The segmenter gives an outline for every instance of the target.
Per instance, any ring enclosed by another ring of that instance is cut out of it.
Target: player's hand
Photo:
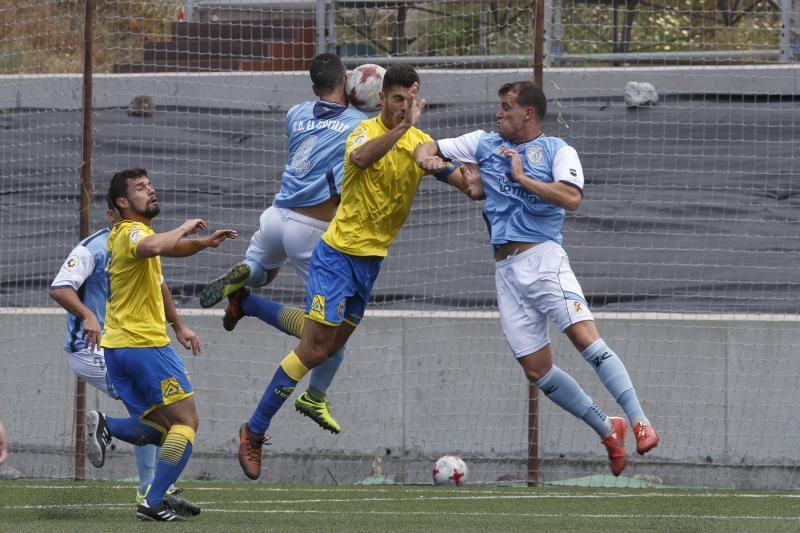
[[[426,99],[417,100],[419,87],[419,84],[415,82],[405,99],[403,123],[409,127],[414,126],[417,122],[427,104]]]
[[[183,234],[188,236],[198,232],[206,229],[207,225],[204,220],[200,219],[188,219],[180,226],[184,230]]]
[[[503,151],[503,155],[509,159],[511,167],[511,176],[514,180],[518,182],[525,177],[523,165],[519,154],[516,150],[506,149]]]
[[[1,421],[0,422],[0,465],[7,459],[8,455],[8,444],[6,431]]]
[[[229,239],[234,239],[238,237],[238,232],[234,230],[226,229],[217,230],[211,235],[205,238],[205,242],[208,247],[215,248],[219,246],[224,240]]]
[[[443,159],[438,156],[434,155],[432,156],[428,156],[423,158],[417,162],[418,166],[429,174],[431,174],[443,169],[447,165]]]
[[[195,332],[182,324],[180,325],[175,325],[174,329],[177,340],[187,349],[191,349],[193,355],[196,356],[201,353],[201,344],[199,338]]]
[[[82,337],[87,347],[90,351],[94,351],[100,348],[100,341],[102,332],[99,323],[94,315],[92,315],[83,319],[83,333]]]
[[[485,193],[480,176],[480,171],[478,166],[472,163],[468,163],[462,162],[459,168],[465,180],[466,190],[464,191],[471,200],[480,200],[485,198]]]

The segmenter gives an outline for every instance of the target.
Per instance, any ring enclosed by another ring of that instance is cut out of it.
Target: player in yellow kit
[[[138,505],[136,517],[143,520],[168,521],[183,520],[164,498],[166,491],[178,478],[192,453],[198,421],[192,388],[181,359],[172,348],[166,333],[167,320],[173,325],[177,339],[196,356],[200,351],[200,343],[196,334],[182,324],[170,299],[164,298],[163,291],[168,290],[164,284],[159,256],[187,257],[209,247],[217,247],[223,240],[238,236],[234,230],[218,230],[206,237],[189,239],[183,237],[207,228],[202,219],[188,220],[170,232],[154,233],[150,223],[160,210],[156,193],[144,169],[129,169],[115,174],[108,189],[108,207],[120,213],[121,219],[115,222],[108,237],[107,271],[108,277],[108,297],[103,336],[101,340],[109,379],[131,416],[127,418],[109,418],[97,411],[87,413],[87,456],[97,468],[103,465],[106,446],[112,436],[135,445],[155,444],[161,447],[153,481],[145,499]]]
[[[346,143],[341,202],[335,216],[312,254],[308,279],[305,318],[299,345],[283,359],[249,421],[240,427],[239,461],[246,475],[252,479],[258,479],[261,469],[262,448],[271,419],[291,394],[299,380],[312,368],[322,363],[345,343],[361,320],[382,261],[409,213],[413,199],[426,172],[416,165],[413,155],[416,146],[431,140],[430,136],[415,127],[425,105],[425,100],[418,101],[419,78],[412,66],[393,65],[385,72],[381,95],[382,110],[379,116],[363,121],[351,134]],[[453,180],[452,174],[461,175],[455,168],[447,168],[436,176],[443,181]]]

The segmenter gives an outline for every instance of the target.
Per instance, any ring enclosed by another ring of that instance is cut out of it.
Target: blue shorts
[[[367,257],[355,256],[341,252],[320,240],[314,249],[310,261],[307,288],[306,317],[320,323],[337,326],[345,321],[355,326],[359,324],[363,316],[374,282],[378,275],[383,258],[371,256]]]
[[[105,348],[104,352],[108,378],[131,416],[142,418],[158,407],[171,404],[193,395],[193,391],[182,360],[170,345],[157,348]]]

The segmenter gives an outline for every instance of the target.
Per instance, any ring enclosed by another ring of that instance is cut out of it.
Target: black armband
[[[432,175],[439,181],[446,183],[448,182],[448,176],[461,166],[458,162],[447,162],[445,167]]]

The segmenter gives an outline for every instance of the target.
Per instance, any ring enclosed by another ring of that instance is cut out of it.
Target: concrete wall
[[[442,313],[399,316],[370,316],[351,341],[346,360],[330,392],[331,405],[344,430],[338,437],[322,431],[287,405],[272,423],[273,444],[267,450],[265,481],[353,482],[371,474],[374,456],[381,459],[383,472],[402,482],[428,482],[430,462],[443,453],[460,452],[473,467],[473,481],[526,478],[528,386],[506,347],[495,318],[487,313],[458,317]],[[644,459],[632,454],[626,474],[654,476],[671,485],[697,486],[792,488],[798,483],[794,471],[800,461],[797,376],[800,372],[794,321],[730,319],[698,320],[686,314],[683,319],[604,318],[597,320],[605,338],[625,360],[646,411],[663,437],[662,444]],[[74,384],[60,348],[62,317],[58,315],[0,314],[0,338],[7,340],[0,352],[0,413],[8,427],[13,455],[9,465],[29,477],[70,477]],[[186,476],[203,478],[242,479],[234,454],[238,426],[248,418],[280,358],[294,346],[294,341],[248,318],[232,334],[220,330],[219,317],[200,314],[185,318],[205,342],[201,357],[184,357],[195,387],[201,420],[196,452]],[[545,399],[541,400],[542,479],[550,481],[594,473],[607,473],[603,451],[592,431]],[[552,332],[557,364],[571,373],[609,414],[621,414],[590,368],[557,332]],[[108,467],[98,472],[87,465],[89,477],[118,478],[135,475],[129,446],[124,443],[110,453]],[[123,406],[91,390],[88,405],[122,417]]]
[[[94,104],[95,108],[126,107],[134,95],[152,95],[157,106],[181,106],[269,111],[284,111],[308,96],[308,74],[304,72],[228,72],[220,73],[138,74],[94,75]],[[793,95],[800,94],[800,65],[776,65],[765,66],[691,67],[559,68],[548,69],[545,73],[545,90],[549,98],[602,97],[622,97],[626,81],[649,81],[662,93],[679,94],[776,94]],[[497,89],[504,82],[531,78],[531,69],[459,70],[421,70],[422,86],[421,94],[433,104],[460,104],[495,103]],[[19,108],[81,109],[82,76],[77,74],[38,76],[0,76],[0,109]]]

